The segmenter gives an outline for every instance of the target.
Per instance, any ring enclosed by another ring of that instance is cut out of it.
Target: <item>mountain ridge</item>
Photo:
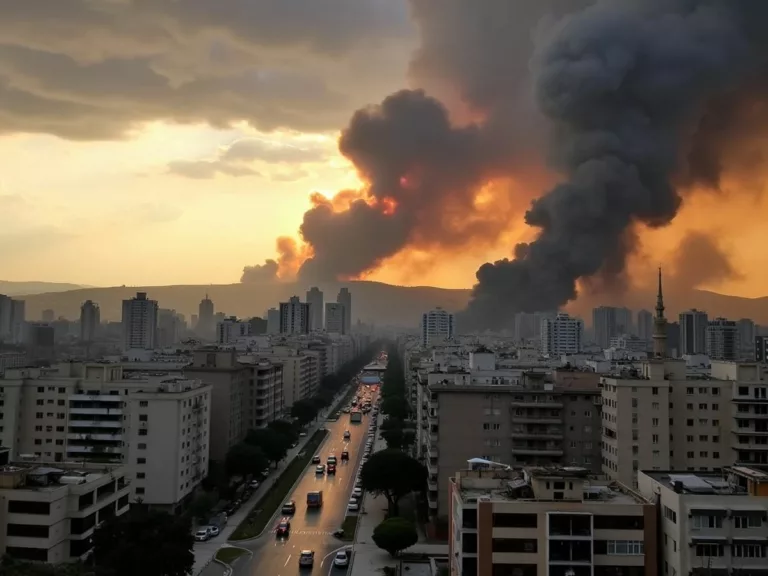
[[[120,320],[122,300],[134,296],[136,292],[147,292],[149,297],[158,301],[160,307],[174,309],[188,317],[196,313],[200,300],[208,294],[218,310],[237,317],[263,316],[266,310],[296,294],[303,300],[308,286],[290,283],[236,284],[148,286],[82,287],[65,291],[54,291],[32,294],[15,294],[27,302],[27,318],[31,320],[39,318],[43,309],[53,309],[56,315],[72,319],[79,318],[79,306],[86,300],[92,300],[101,306],[103,320]],[[471,295],[471,289],[454,289],[425,286],[412,287],[398,286],[372,281],[351,281],[342,283],[318,283],[319,288],[324,292],[326,302],[335,301],[335,296],[341,286],[348,286],[353,296],[353,321],[361,320],[382,325],[418,326],[422,313],[437,306],[456,312],[465,307]],[[753,298],[725,295],[709,291],[692,289],[674,291],[665,295],[668,318],[674,320],[680,311],[692,308],[704,310],[712,317],[722,316],[732,319],[749,318],[758,323],[768,324],[768,296]],[[635,310],[642,308],[653,310],[656,295],[639,289],[599,303],[610,305],[625,305]],[[590,320],[591,307],[596,304],[595,298],[585,298],[569,305],[566,310]]]

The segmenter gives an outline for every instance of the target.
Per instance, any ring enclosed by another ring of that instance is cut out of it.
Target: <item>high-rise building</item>
[[[280,310],[277,308],[270,308],[267,312],[267,334],[276,334],[280,333]]]
[[[632,332],[632,311],[626,308],[618,308],[606,306],[601,306],[593,310],[593,326],[595,343],[604,349],[610,346],[611,338]]]
[[[545,318],[541,321],[540,338],[541,348],[542,354],[547,355],[552,357],[567,354],[575,354],[581,352],[582,348],[583,330],[583,320],[571,317],[566,313],[558,313],[554,319]]]
[[[91,342],[95,340],[99,332],[100,326],[100,310],[99,305],[90,300],[86,300],[81,306],[80,321],[80,340],[84,342]]]
[[[306,301],[309,306],[310,322],[310,331],[321,331],[323,328],[323,316],[324,296],[322,291],[320,291],[318,287],[312,287],[306,294]]]
[[[706,346],[706,337],[708,322],[708,317],[706,312],[692,309],[679,314],[680,335],[680,355],[703,355],[707,353]]]
[[[205,298],[199,303],[198,320],[195,330],[198,336],[204,339],[213,339],[215,328],[215,310],[213,302],[206,293]]]
[[[12,328],[13,324],[13,299],[7,296],[0,294],[0,341],[11,344],[13,332]]]
[[[251,335],[252,326],[250,321],[242,321],[233,316],[228,318],[221,322],[217,322],[216,335],[216,340],[218,344],[226,344],[233,343],[240,339],[245,338]]]
[[[159,347],[170,347],[178,343],[182,338],[182,322],[180,317],[175,310],[167,309],[159,309],[158,314],[158,338],[156,344]]]
[[[147,294],[139,291],[133,299],[123,300],[122,309],[123,350],[140,349],[150,350],[155,348],[157,340],[158,316],[158,305],[157,301],[147,299]]]
[[[305,334],[309,333],[309,304],[300,302],[299,296],[293,296],[286,302],[280,303],[280,322],[279,333],[284,334]]]
[[[328,333],[345,334],[346,321],[345,312],[345,307],[339,303],[326,303],[325,308],[325,331]]]
[[[536,312],[532,313],[520,312],[515,314],[514,321],[514,338],[519,341],[532,340],[539,340],[541,336],[540,332],[543,318],[554,319],[558,312]]]
[[[345,325],[344,334],[351,334],[352,310],[352,297],[347,287],[341,288],[337,296],[337,303],[342,304],[345,308]]]
[[[262,335],[267,333],[268,324],[267,320],[260,317],[253,317],[248,321],[251,325],[251,335]]]
[[[739,360],[740,350],[739,331],[736,322],[728,320],[724,318],[716,318],[708,323],[706,336],[707,354],[712,360]]]
[[[739,354],[739,359],[746,360],[754,360],[754,344],[756,335],[757,335],[755,323],[750,319],[742,318],[736,322],[737,329],[739,333],[739,343],[740,347]]]
[[[50,323],[54,321],[55,319],[55,314],[54,310],[50,309],[46,309],[42,311],[41,318],[42,322],[46,323]]]
[[[422,346],[426,347],[453,339],[455,335],[455,324],[454,315],[439,307],[423,314],[421,322],[421,336]]]
[[[640,339],[650,343],[652,339],[653,329],[653,313],[647,310],[643,309],[637,313],[636,330],[636,334]]]

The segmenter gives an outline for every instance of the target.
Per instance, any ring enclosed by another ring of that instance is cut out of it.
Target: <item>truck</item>
[[[359,410],[355,410],[350,413],[350,422],[353,423],[358,423],[362,422],[362,414]]]
[[[312,491],[307,493],[307,508],[318,508],[322,507],[323,497],[323,491]]]

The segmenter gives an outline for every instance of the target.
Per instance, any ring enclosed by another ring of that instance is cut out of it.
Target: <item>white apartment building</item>
[[[343,304],[337,303],[326,303],[325,308],[325,331],[328,333],[345,334],[346,326],[346,310]]]
[[[309,328],[310,331],[320,331],[324,328],[323,317],[323,311],[324,296],[322,291],[317,287],[312,287],[306,294],[306,301],[309,306],[309,317],[310,315]]]
[[[728,320],[724,318],[717,318],[708,322],[706,336],[706,352],[710,359],[715,360],[727,360],[734,361],[740,359],[741,346],[739,338],[739,332],[736,322]]]
[[[743,364],[713,361],[710,374],[687,375],[685,360],[647,360],[634,369],[601,378],[603,410],[602,464],[604,473],[628,485],[635,485],[637,470],[717,470],[731,465],[768,466],[768,386],[758,364]]]
[[[514,470],[473,458],[469,463],[475,469],[458,471],[450,480],[449,549],[450,573],[454,576],[616,576],[656,576],[658,554],[656,508],[652,500],[621,484],[598,479],[583,469],[575,467],[526,467]]]
[[[120,364],[72,362],[45,368],[7,370],[0,382],[3,422],[0,432],[3,446],[10,447],[12,458],[60,462],[83,460],[122,462],[132,483],[132,499],[142,499],[146,504],[173,511],[189,497],[208,471],[211,387],[200,382],[171,376],[125,375]]]
[[[86,300],[81,306],[80,321],[80,340],[84,342],[91,342],[95,340],[100,329],[100,310],[99,305],[90,300]]]
[[[148,350],[154,349],[156,345],[158,322],[158,305],[157,301],[147,299],[147,294],[139,291],[133,299],[123,300],[122,307],[123,350],[141,349]]]
[[[19,560],[57,564],[85,559],[92,550],[91,538],[97,525],[111,517],[121,515],[129,511],[130,481],[125,467],[103,464],[74,463],[36,464],[20,462],[0,466],[0,516],[3,528],[0,532],[0,552]]]
[[[696,309],[692,309],[679,314],[680,346],[680,356],[686,355],[707,354],[706,338],[708,322],[708,318],[707,313]]]
[[[442,343],[453,339],[455,335],[455,320],[453,314],[439,307],[423,314],[421,322],[421,338],[422,346],[427,347],[433,345]]]
[[[341,288],[337,296],[337,303],[343,305],[345,310],[344,315],[345,322],[343,334],[351,334],[352,308],[352,297],[348,288]]]
[[[263,349],[252,355],[253,358],[262,358],[273,362],[282,364],[282,396],[284,409],[289,410],[296,401],[310,397],[319,389],[320,371],[318,355],[286,346],[275,346],[268,349]]]
[[[217,323],[216,328],[216,342],[221,345],[234,343],[251,335],[252,327],[250,322],[239,320],[233,316]]]
[[[0,376],[2,376],[6,369],[22,367],[28,365],[28,359],[26,354],[22,352],[0,352]]]
[[[733,574],[764,574],[768,568],[768,544],[765,537],[768,532],[768,475],[761,471],[744,467],[728,467],[719,472],[687,471],[640,471],[638,475],[638,489],[644,496],[657,502],[660,514],[659,539],[660,544],[660,573],[670,576],[703,576]]]
[[[309,304],[300,302],[298,296],[292,296],[288,302],[280,303],[280,323],[279,332],[282,334],[305,334],[309,333],[309,325],[310,319]]]
[[[582,351],[583,333],[583,323],[580,319],[571,317],[565,313],[558,313],[554,319],[550,319],[546,318],[542,320],[540,333],[541,335],[541,348],[542,354],[552,357],[568,354],[576,354]]]

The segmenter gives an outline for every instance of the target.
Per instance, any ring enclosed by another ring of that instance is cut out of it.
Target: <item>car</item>
[[[307,437],[307,433],[305,432],[300,432],[299,435],[300,439],[301,438]]]
[[[258,488],[260,484],[258,480],[253,480],[249,483],[249,487],[252,489],[256,489]]]
[[[295,514],[296,510],[296,504],[294,500],[289,500],[282,505],[281,512],[283,514]]]
[[[351,434],[349,430],[346,430],[343,435],[344,440],[350,440],[351,438]]]
[[[291,525],[289,518],[283,518],[278,525],[276,532],[277,537],[285,537],[289,535]]]
[[[349,562],[348,559],[348,555],[346,551],[340,551],[336,553],[334,558],[333,565],[339,567],[347,567]]]
[[[316,455],[312,457],[312,463],[315,464],[320,464],[321,462],[321,457],[318,455]]]
[[[347,510],[350,511],[358,511],[359,509],[359,505],[357,501],[353,499],[348,504]]]
[[[197,529],[194,536],[196,541],[207,541],[211,536],[210,532],[207,527]]]
[[[313,550],[301,550],[299,557],[299,566],[305,566],[309,567],[313,566],[314,560],[314,556],[315,554]]]
[[[345,450],[346,451],[342,451],[341,456],[341,460],[342,462],[350,460],[349,459],[349,452]]]
[[[220,528],[215,525],[211,525],[207,527],[210,534],[210,537],[214,537],[218,536],[220,532]]]
[[[336,456],[334,455],[329,455],[327,459],[327,464],[334,464],[334,466],[337,462]]]
[[[336,465],[332,463],[327,465],[327,474],[334,474],[335,476],[336,470]]]
[[[360,478],[361,477],[357,477],[355,483],[355,488],[360,487],[362,486],[362,482]]]
[[[361,487],[357,487],[357,486],[353,489],[352,494],[352,496],[356,498],[360,498],[362,496],[363,492]]]
[[[321,464],[316,467],[316,475],[323,475],[325,472],[325,466]]]

